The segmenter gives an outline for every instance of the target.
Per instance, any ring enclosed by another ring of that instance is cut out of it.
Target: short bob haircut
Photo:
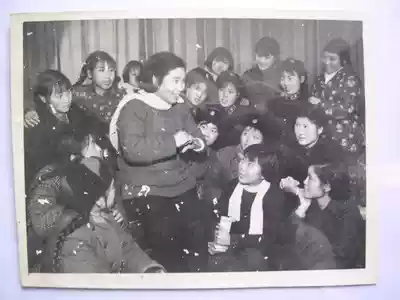
[[[139,69],[139,74],[138,78],[140,78],[140,74],[141,74],[143,70],[143,66],[141,62],[135,60],[131,60],[133,61],[127,62],[129,63],[125,66],[123,70],[122,75],[123,82],[128,83],[129,81],[129,76],[132,69]]]
[[[185,79],[185,84],[186,88],[189,88],[194,85],[197,84],[204,83],[207,87],[208,85],[208,83],[204,73],[203,72],[202,73],[200,68],[195,68],[188,72]]]
[[[350,54],[350,47],[348,43],[344,40],[341,38],[335,38],[330,41],[324,48],[323,52],[327,52],[336,54],[340,57],[341,66],[351,65]]]
[[[229,64],[228,70],[231,71],[233,70],[234,61],[231,52],[227,49],[223,47],[217,47],[208,55],[206,60],[204,64],[207,68],[211,70],[212,68],[212,64],[214,60],[219,61],[225,61]]]
[[[280,55],[280,46],[279,44],[274,38],[270,37],[263,37],[256,43],[255,48],[255,52],[258,56],[263,57],[267,57],[271,55],[272,56],[278,59],[279,59]]]
[[[245,149],[244,153],[244,157],[247,157],[250,161],[254,161],[257,159],[258,163],[260,166],[262,175],[266,181],[271,182],[277,183],[281,179],[280,172],[280,162],[279,164],[280,158],[279,149],[278,145],[271,145],[267,146],[264,144],[256,144],[252,145]]]
[[[332,200],[340,201],[344,201],[349,200],[351,195],[350,182],[350,178],[348,168],[344,163],[330,163],[332,164],[314,165],[310,166],[313,167],[315,172],[322,184],[329,184],[331,189],[328,193]]]
[[[71,90],[72,86],[69,80],[65,75],[60,72],[55,70],[50,69],[43,72],[38,75],[36,84],[34,88],[34,96],[35,102],[38,101],[40,96],[44,97],[47,103],[54,90],[56,94],[60,95]]]
[[[301,118],[306,118],[308,119],[319,128],[323,127],[322,128],[326,131],[328,126],[328,118],[323,109],[319,106],[308,103],[304,103],[301,107],[298,114],[297,115],[296,119]]]
[[[170,52],[164,51],[166,52],[159,52],[154,54],[144,63],[142,81],[147,84],[152,84],[153,75],[156,79],[158,84],[161,84],[165,77],[170,71],[178,68],[182,68],[186,70],[186,64],[181,58],[174,54]]]

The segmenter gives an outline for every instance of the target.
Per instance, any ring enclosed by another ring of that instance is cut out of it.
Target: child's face
[[[253,161],[249,161],[248,157],[243,157],[239,163],[238,173],[239,173],[238,179],[241,184],[250,185],[254,185],[260,183],[262,180],[261,168],[258,162],[258,158]]]
[[[235,86],[231,83],[227,83],[223,88],[219,89],[219,101],[222,107],[228,108],[229,107],[233,105],[236,101],[239,95],[237,90]]]
[[[298,75],[295,71],[291,72],[284,71],[281,76],[281,78],[280,83],[282,87],[286,94],[291,95],[298,93],[300,90],[301,84],[301,80]]]
[[[201,82],[202,83],[196,83],[187,88],[186,93],[187,98],[190,103],[195,106],[197,106],[204,102],[207,96],[207,87],[205,83]]]
[[[225,59],[219,60],[221,59],[214,59],[212,63],[212,70],[216,75],[220,75],[223,72],[228,70],[229,68],[229,62]]]
[[[71,91],[66,91],[59,93],[56,90],[53,86],[53,90],[51,95],[49,99],[49,103],[52,108],[58,113],[67,113],[69,110],[71,105],[72,95]]]
[[[218,129],[216,125],[211,123],[203,123],[198,126],[202,133],[205,139],[207,146],[209,146],[213,144],[217,139],[219,135]]]
[[[326,194],[324,187],[317,175],[313,166],[308,167],[308,175],[306,179],[304,181],[304,196],[309,199],[316,199],[320,198]]]
[[[159,87],[158,92],[162,95],[164,100],[170,104],[174,104],[179,100],[180,94],[184,89],[185,69],[183,68],[177,68],[170,71],[164,78],[160,86]]]
[[[261,132],[257,129],[249,126],[245,128],[241,135],[240,140],[240,144],[243,150],[252,145],[257,144],[261,144],[263,141],[263,136]]]
[[[116,69],[115,66],[105,61],[99,61],[96,65],[92,72],[92,79],[96,86],[100,88],[105,91],[110,89],[111,88],[115,78]]]
[[[324,51],[321,60],[323,64],[324,69],[327,74],[331,74],[337,71],[341,68],[341,64],[339,55],[334,53],[331,53]]]
[[[274,63],[275,61],[275,57],[271,55],[267,56],[259,56],[257,53],[256,55],[256,62],[260,69],[263,70],[269,69]]]
[[[132,68],[129,73],[129,84],[130,84],[134,86],[138,86],[138,77],[140,74],[140,69],[138,68]]]
[[[318,128],[316,124],[315,124],[310,120],[306,117],[298,117],[295,124],[295,129],[294,127],[296,138],[297,140],[300,145],[306,147],[311,147],[318,141],[319,137],[322,132],[322,128]]]

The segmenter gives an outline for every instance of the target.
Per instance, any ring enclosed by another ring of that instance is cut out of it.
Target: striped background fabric
[[[187,62],[188,70],[197,66],[202,66],[207,55],[217,46],[224,46],[232,52],[235,62],[234,71],[241,74],[252,65],[254,58],[254,45],[262,36],[270,36],[276,38],[281,46],[281,58],[294,57],[303,61],[309,73],[309,83],[313,82],[314,78],[321,70],[319,57],[324,46],[331,38],[341,37],[348,41],[352,47],[351,54],[352,62],[355,70],[363,81],[362,23],[358,21],[306,20],[252,19],[120,19],[118,20],[90,20],[74,21],[30,22],[24,24],[24,75],[26,92],[34,85],[36,74],[48,68],[60,69],[74,83],[78,78],[82,64],[90,52],[97,50],[104,50],[116,59],[118,72],[120,75],[126,63],[131,60],[144,60],[152,54],[159,51],[169,50],[180,56]]]

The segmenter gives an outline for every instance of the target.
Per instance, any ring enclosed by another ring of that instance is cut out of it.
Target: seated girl
[[[188,72],[185,79],[186,97],[187,103],[191,109],[193,117],[199,109],[203,108],[204,104],[207,100],[208,94],[207,86],[208,84],[204,74],[195,69]]]
[[[58,147],[60,139],[64,134],[69,133],[73,134],[75,130],[81,127],[81,123],[85,118],[81,111],[71,103],[71,85],[69,79],[59,72],[54,70],[46,70],[38,75],[37,81],[34,94],[34,100],[37,112],[42,121],[36,126],[32,128],[25,128],[24,138],[25,162],[25,176],[26,186],[28,187],[35,174],[42,168],[52,163],[59,162],[63,155],[61,149]]]
[[[278,153],[273,149],[268,150],[264,145],[251,145],[245,150],[244,155],[239,164],[239,173],[238,180],[233,181],[218,200],[216,205],[219,216],[231,223],[230,229],[221,224],[217,226],[215,240],[209,244],[209,252],[212,256],[209,265],[209,271],[259,271],[268,270],[268,260],[273,259],[274,245],[283,220],[283,204],[284,196],[278,185],[279,175]],[[229,246],[224,248],[220,245]]]
[[[57,230],[50,239],[46,255],[43,264],[43,272],[72,273],[129,273],[164,272],[164,268],[153,260],[136,244],[131,235],[127,233],[115,219],[116,212],[113,210],[115,202],[115,189],[112,173],[97,158],[89,158],[68,168],[66,174],[66,182],[69,192],[62,200],[65,207],[63,219],[59,222]]]
[[[75,134],[74,136],[66,135],[61,139],[59,148],[63,149],[64,156],[64,160],[56,164],[47,165],[37,173],[33,181],[27,189],[27,212],[28,250],[29,266],[33,268],[40,258],[46,240],[61,216],[65,207],[58,202],[64,190],[65,182],[65,168],[77,161],[83,158],[92,157],[107,159],[107,150],[102,139],[94,134],[90,133],[87,134]]]
[[[125,67],[122,73],[122,77],[123,81],[125,84],[129,84],[132,89],[139,89],[140,87],[140,79],[142,75],[142,72],[143,66],[141,62],[133,60],[133,61],[128,62],[128,63]]]
[[[295,213],[309,224],[322,231],[326,236],[332,245],[337,267],[347,269],[359,267],[365,267],[364,254],[365,256],[365,223],[360,214],[356,204],[352,201],[348,201],[350,196],[350,181],[347,167],[343,164],[324,164],[322,165],[313,165],[308,168],[308,176],[304,182],[304,189],[299,189],[299,182],[289,178],[282,180],[281,185],[282,188],[297,195],[300,200],[300,204]]]
[[[104,133],[108,133],[108,125],[115,110],[120,100],[127,91],[119,88],[119,79],[116,75],[116,62],[109,54],[103,51],[95,51],[89,55],[82,67],[79,80],[74,84],[72,92],[72,101],[89,116],[96,118],[101,126]],[[36,111],[30,111],[25,114],[25,123],[26,127],[33,127],[40,123],[41,120]]]
[[[265,112],[269,100],[274,98],[280,94],[281,90],[279,87],[280,74],[279,70],[280,54],[280,45],[274,38],[268,37],[263,37],[255,44],[255,66],[245,72],[242,77],[245,87],[244,92],[244,96],[249,99],[253,107],[260,112]]]
[[[203,68],[199,67],[192,70],[202,75],[206,78],[207,82],[208,96],[208,103],[214,104],[218,104],[218,89],[216,83],[217,77],[223,72],[228,71],[232,71],[234,66],[234,62],[233,57],[230,51],[223,47],[217,47],[209,53],[207,57]]]
[[[327,124],[327,120],[323,110],[310,104],[305,104],[299,112],[295,121],[294,131],[295,135],[295,142],[292,149],[295,155],[302,163],[294,166],[286,165],[287,176],[291,176],[299,181],[303,181],[307,175],[307,168],[311,165],[345,160],[346,157],[339,144],[330,138],[330,132],[326,132]]]
[[[301,107],[301,105],[308,101],[308,89],[306,81],[307,77],[307,73],[302,61],[289,58],[280,63],[280,84],[283,90],[283,91],[280,97],[272,99],[268,102],[268,111],[278,118],[282,119],[291,129],[293,127],[297,116]]]
[[[242,156],[247,147],[255,144],[259,144],[263,143],[268,144],[271,142],[278,141],[281,135],[279,128],[270,123],[270,121],[274,121],[255,114],[250,114],[240,118],[239,123],[240,128],[242,129],[239,140],[236,145],[223,148],[217,151],[217,160],[220,167],[219,174],[219,183],[223,186],[232,180],[237,179],[238,173],[238,169],[237,167]],[[225,131],[221,131],[221,135],[225,135]]]
[[[240,130],[238,127],[239,119],[253,111],[248,107],[240,102],[242,98],[241,94],[243,87],[240,77],[236,74],[230,71],[225,71],[218,76],[216,83],[218,90],[218,94],[219,104],[213,104],[209,106],[218,108],[221,112],[221,125],[225,128],[229,128],[218,142],[218,146],[222,148],[229,145],[240,136]]]

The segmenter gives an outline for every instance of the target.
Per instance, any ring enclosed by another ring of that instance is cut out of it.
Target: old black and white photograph
[[[13,32],[19,35],[12,69],[13,75],[13,131],[15,181],[20,181],[16,199],[22,277],[36,278],[36,286],[60,286],[56,277],[66,273],[71,287],[82,286],[92,274],[111,274],[112,282],[123,281],[121,274],[142,275],[139,280],[161,281],[174,274],[189,273],[211,281],[209,287],[218,286],[218,276],[228,273],[250,281],[253,275],[287,279],[285,286],[296,285],[293,275],[305,285],[307,274],[315,274],[307,285],[318,285],[323,275],[350,278],[353,284],[373,283],[346,272],[367,272],[366,102],[364,60],[363,21],[315,18],[245,18],[223,17],[113,18],[112,13],[88,18],[83,14],[55,15],[20,15]],[[119,285],[101,286],[99,281],[87,287],[122,287]],[[224,278],[224,287],[229,287],[229,277]]]

